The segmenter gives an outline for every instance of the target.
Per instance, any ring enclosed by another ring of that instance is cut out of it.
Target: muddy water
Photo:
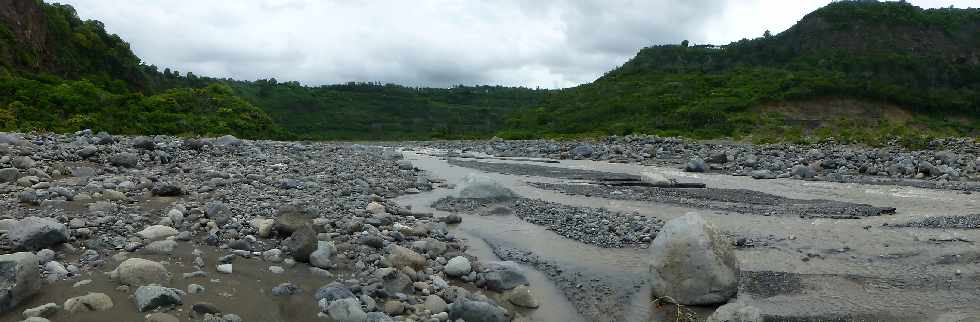
[[[183,305],[170,312],[184,321],[190,321],[191,305],[200,302],[208,302],[228,313],[238,314],[245,321],[294,322],[324,322],[317,318],[318,310],[311,297],[317,288],[333,280],[311,274],[308,266],[300,264],[286,270],[283,274],[273,274],[268,269],[270,263],[254,258],[236,258],[233,262],[234,274],[220,274],[215,270],[217,258],[225,252],[206,247],[198,247],[206,264],[205,270],[209,275],[205,277],[183,278],[180,274],[196,271],[192,264],[194,246],[187,243],[180,243],[173,255],[149,255],[138,252],[130,254],[129,258],[136,257],[163,262],[173,278],[168,286],[186,291],[188,285],[193,283],[205,286],[206,290],[203,294],[188,294],[183,297]],[[146,313],[137,312],[135,303],[131,296],[133,289],[128,292],[117,290],[119,284],[108,279],[105,273],[112,270],[118,264],[110,259],[104,267],[85,273],[79,278],[47,285],[45,290],[20,307],[29,308],[52,302],[62,306],[66,299],[92,292],[103,292],[112,298],[115,307],[107,311],[80,313],[70,315],[62,311],[49,318],[53,321],[91,322],[122,321],[143,321]],[[305,291],[298,295],[277,297],[271,294],[271,288],[285,282],[291,282],[302,287]],[[22,320],[19,310],[0,317],[0,322],[13,322]],[[74,283],[85,279],[92,280],[90,284],[74,287]]]
[[[958,192],[891,186],[801,181],[789,179],[762,180],[724,175],[685,173],[676,169],[635,165],[568,160],[547,166],[636,174],[648,171],[660,172],[687,182],[703,182],[709,187],[747,189],[789,198],[834,200],[898,208],[896,215],[856,219],[811,219],[760,216],[688,208],[648,202],[565,195],[528,186],[526,182],[569,182],[552,178],[485,173],[524,197],[583,207],[599,207],[619,212],[637,213],[668,220],[691,211],[698,211],[723,230],[734,235],[771,240],[766,247],[743,249],[736,252],[744,272],[783,272],[792,278],[791,293],[762,295],[745,292],[740,298],[775,316],[823,319],[830,317],[859,317],[872,320],[924,320],[946,311],[970,310],[969,299],[980,298],[980,290],[975,287],[980,269],[968,263],[936,265],[939,259],[976,252],[973,242],[943,242],[951,238],[972,241],[980,240],[977,230],[904,229],[888,228],[882,224],[899,223],[932,215],[963,215],[980,212],[980,198]],[[527,250],[563,266],[607,276],[614,275],[626,280],[644,280],[646,250],[640,249],[602,249],[569,240],[541,227],[527,223],[513,216],[465,217],[457,231],[495,245],[501,243]],[[405,154],[413,164],[453,183],[476,170],[452,166],[444,160],[423,152]],[[632,321],[662,320],[670,315],[651,307],[648,291],[640,291],[624,307]],[[428,206],[437,199],[453,194],[452,190],[438,189],[430,193],[402,197],[398,201],[419,210],[439,213]],[[560,293],[546,292],[543,301],[566,307]],[[531,321],[563,321],[545,314],[538,314]],[[529,162],[485,159],[480,162],[525,163]],[[920,303],[928,304],[911,307],[907,303]]]

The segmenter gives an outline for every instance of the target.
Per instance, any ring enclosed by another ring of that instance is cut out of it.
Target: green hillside
[[[513,116],[505,134],[510,137],[563,136],[597,134],[655,133],[703,138],[751,136],[764,139],[799,139],[805,134],[861,140],[879,138],[890,135],[966,135],[978,133],[980,111],[980,9],[923,9],[899,2],[834,2],[808,15],[787,31],[751,40],[744,40],[720,47],[676,45],[657,46],[644,49],[635,58],[592,83],[559,91],[538,108]],[[885,117],[868,119],[856,110],[854,115],[833,116],[820,122],[796,122],[825,112],[817,101],[847,99],[864,106],[880,106],[886,113],[897,108],[911,116],[897,119]],[[781,105],[805,105],[808,109],[785,113],[768,107]]]
[[[0,0],[0,93],[0,131],[44,131],[67,132],[88,128],[122,134],[233,135],[249,138],[376,140],[503,137],[514,138],[596,136],[611,134],[651,133],[702,138],[734,137],[763,141],[803,141],[827,137],[873,143],[896,136],[921,140],[933,136],[977,135],[980,123],[980,9],[923,9],[901,2],[837,1],[804,17],[798,24],[783,32],[721,46],[660,45],[643,49],[631,60],[592,83],[562,90],[539,90],[493,86],[459,86],[451,88],[419,88],[377,83],[353,83],[312,87],[273,79],[254,81],[209,78],[144,64],[121,38],[107,33],[101,22],[79,19],[73,7],[34,0]]]
[[[355,83],[315,87],[302,86],[295,82],[278,83],[274,80],[262,80],[255,82],[233,82],[229,83],[241,97],[266,110],[275,120],[300,137],[312,139],[366,139],[379,140],[453,138],[489,138],[503,127],[507,117],[516,111],[532,107],[540,103],[546,91],[495,86],[459,86],[448,89],[434,88],[414,88],[388,84]]]

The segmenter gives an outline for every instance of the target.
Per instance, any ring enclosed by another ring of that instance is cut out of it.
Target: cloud
[[[828,1],[806,0],[565,0],[543,1],[505,0],[429,0],[407,1],[383,0],[141,0],[59,0],[75,6],[81,18],[103,20],[107,29],[127,40],[146,63],[201,75],[250,80],[273,77],[282,80],[297,80],[310,85],[362,81],[377,81],[419,86],[449,86],[457,84],[493,84],[551,88],[572,86],[589,82],[632,57],[641,48],[655,44],[676,43],[687,38],[696,43],[722,43],[761,35],[763,30],[780,31]]]

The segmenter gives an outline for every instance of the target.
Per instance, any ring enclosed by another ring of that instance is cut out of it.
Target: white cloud
[[[307,84],[325,84],[352,81],[376,81],[425,86],[447,86],[455,84],[493,84],[550,87],[565,87],[588,82],[629,59],[642,47],[690,39],[693,43],[722,43],[759,36],[767,29],[778,32],[792,25],[806,13],[826,4],[826,0],[571,0],[539,1],[509,0],[419,0],[415,1],[333,0],[58,0],[75,6],[81,18],[102,20],[108,30],[129,41],[137,55],[150,64],[196,74],[249,80],[272,77],[282,80],[298,80]],[[937,0],[911,1],[922,6],[946,5]],[[964,8],[970,1],[953,1]]]

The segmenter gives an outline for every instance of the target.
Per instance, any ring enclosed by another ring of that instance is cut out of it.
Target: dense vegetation
[[[847,97],[905,107],[917,117],[902,124],[883,121],[872,126],[844,118],[827,122],[813,134],[862,140],[897,135],[974,135],[980,126],[980,9],[922,9],[903,3],[851,2],[836,2],[810,14],[792,28],[778,35],[739,41],[723,47],[675,45],[650,47],[643,50],[632,60],[593,83],[563,90],[552,96],[540,107],[517,115],[510,120],[507,137],[563,136],[587,134],[644,132],[705,138],[752,135],[757,138],[802,138],[807,129],[790,121],[797,116],[768,113],[762,107],[772,102],[802,101],[830,97]]]
[[[9,77],[0,79],[0,128],[22,131],[39,131],[70,132],[88,128],[122,134],[216,135],[229,133],[248,138],[287,137],[286,133],[272,121],[266,113],[233,94],[227,85],[213,84],[203,88],[181,88],[173,89],[151,96],[144,96],[139,93],[112,93],[87,80],[65,81],[54,77],[35,79]]]
[[[922,9],[900,2],[838,1],[808,15],[786,32],[720,46],[661,45],[643,49],[635,58],[592,83],[572,88],[551,91],[494,86],[418,88],[376,83],[354,83],[313,87],[273,79],[253,81],[208,78],[143,64],[120,37],[108,34],[101,22],[80,20],[73,7],[34,0],[10,0],[11,5],[0,9],[0,130],[69,132],[85,128],[130,134],[216,135],[228,133],[247,138],[360,139],[413,139],[490,137],[495,134],[510,138],[593,136],[610,134],[653,133],[701,138],[731,137],[761,140],[804,140],[829,136],[867,142],[895,136],[976,135],[980,124],[980,9]],[[850,115],[819,118],[827,109],[814,101],[842,98],[860,101],[860,105],[895,107],[911,116],[899,119]],[[807,110],[772,108],[799,103]]]
[[[115,35],[109,35],[99,21],[81,21],[72,6],[46,3],[36,0],[16,0],[8,7],[0,8],[0,79],[0,129],[7,131],[39,131],[70,132],[88,128],[122,134],[212,135],[229,134],[250,138],[285,138],[290,136],[263,111],[235,95],[231,88],[223,84],[199,82],[197,87],[184,86],[196,80],[193,75],[185,76],[157,73],[156,67],[143,65],[130,49],[128,44]]]
[[[504,126],[505,118],[516,109],[527,108],[539,103],[544,91],[516,88],[481,86],[473,87],[459,86],[448,89],[432,88],[414,88],[388,84],[355,83],[316,87],[306,87],[294,82],[278,83],[273,79],[254,82],[228,82],[239,95],[267,111],[274,119],[302,137],[314,139],[417,139],[490,137]]]

